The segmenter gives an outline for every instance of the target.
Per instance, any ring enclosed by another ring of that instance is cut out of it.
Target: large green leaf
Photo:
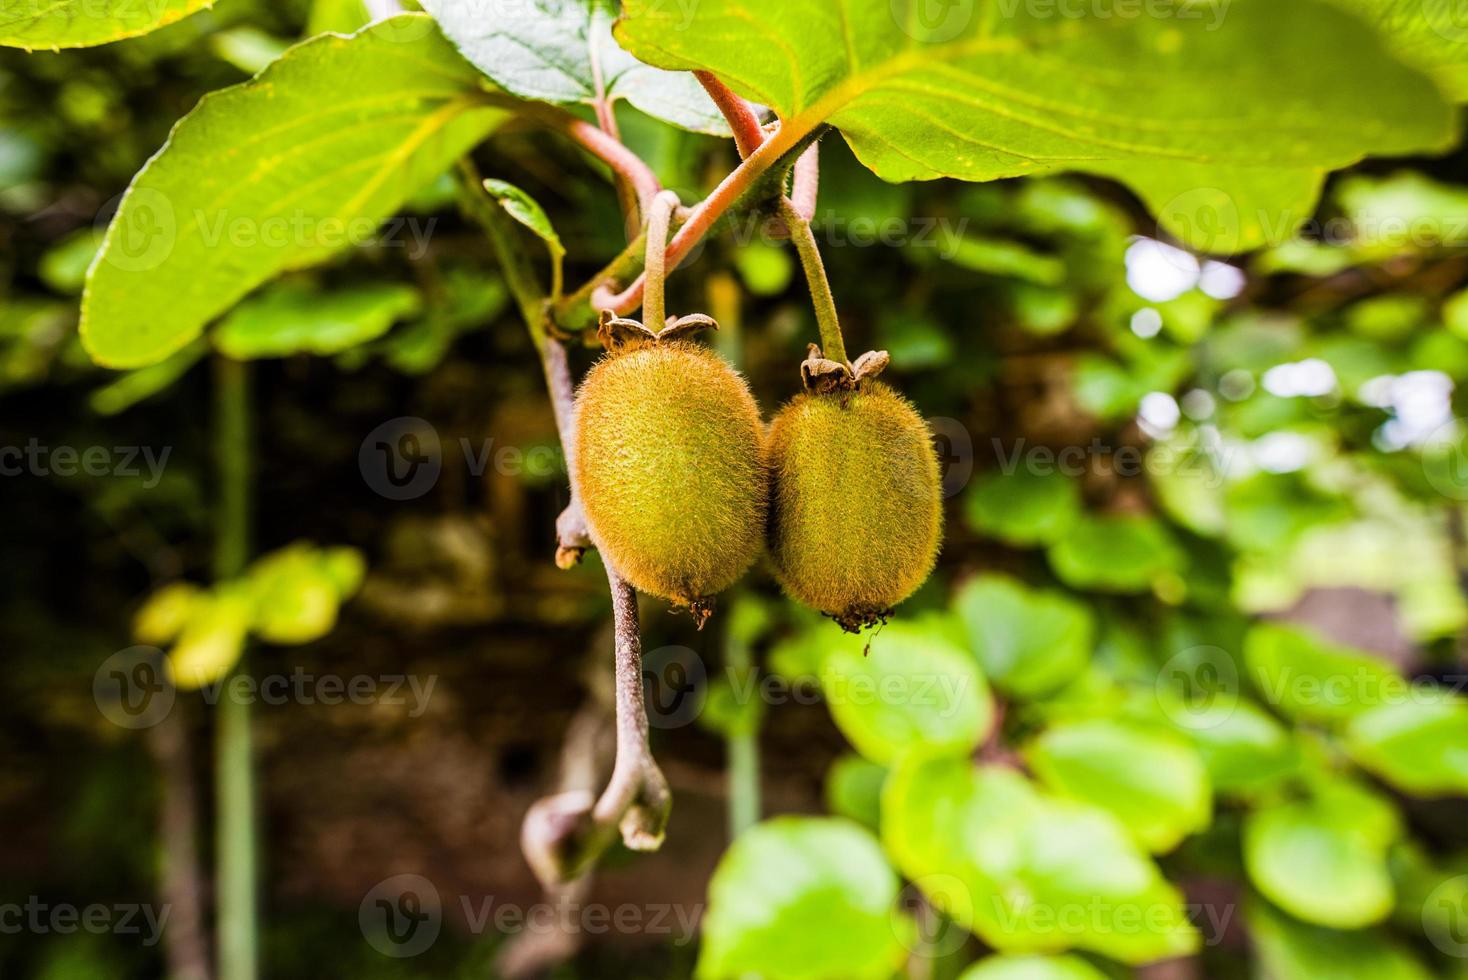
[[[1468,20],[1460,0],[1333,0],[1370,22],[1386,37],[1388,44],[1406,60],[1431,72],[1446,92],[1457,101],[1468,101]]]
[[[1025,755],[1038,779],[1060,794],[1087,802],[1111,812],[1142,845],[1155,852],[1170,851],[1185,837],[1206,827],[1211,819],[1212,798],[1207,774],[1201,755],[1191,743],[1169,729],[1153,728],[1117,719],[1098,719],[1060,724],[1047,729],[1029,748]]]
[[[1254,901],[1245,908],[1248,930],[1268,980],[1433,980],[1433,975],[1404,947],[1385,933],[1374,930],[1338,931],[1300,923],[1262,902]]]
[[[910,920],[893,913],[900,883],[871,833],[842,819],[781,817],[753,827],[738,837],[720,861],[710,883],[708,909],[702,923],[702,944],[697,971],[700,980],[730,980],[755,975],[773,980],[875,980],[889,976],[905,954],[904,942],[911,943]]]
[[[1377,656],[1333,644],[1307,629],[1274,623],[1260,623],[1251,628],[1245,639],[1244,658],[1254,683],[1267,702],[1292,718],[1322,722],[1341,721],[1368,709],[1407,695],[1407,682]]]
[[[507,4],[501,0],[428,0],[423,4],[465,56],[500,87],[524,98],[563,104],[591,104],[623,98],[646,114],[694,131],[728,136],[727,124],[706,92],[691,74],[659,70],[637,60],[620,47],[610,30],[616,14],[616,0],[537,0]]]
[[[1291,733],[1263,709],[1234,695],[1211,700],[1207,704],[1190,703],[1167,691],[1158,695],[1164,712],[1170,721],[1191,738],[1203,759],[1213,790],[1220,795],[1252,796],[1275,787],[1297,767],[1299,758]]]
[[[1197,948],[1198,935],[1186,920],[1181,897],[1111,815],[1089,805],[1047,797],[1014,770],[992,767],[977,769],[967,759],[909,757],[891,773],[882,793],[882,842],[900,870],[940,909],[1002,952],[1044,952],[1075,948],[1089,950],[1133,964],[1187,953]]]
[[[822,4],[791,4],[783,0],[703,0],[689,10],[660,0],[628,0],[616,35],[639,58],[667,68],[710,68],[743,96],[768,104],[797,135],[827,121],[842,130],[860,160],[891,181],[948,176],[977,181],[1075,168],[1122,179],[1150,202],[1169,229],[1196,246],[1220,250],[1254,246],[1270,236],[1285,236],[1310,213],[1323,171],[1353,163],[1367,153],[1394,154],[1446,147],[1452,139],[1452,112],[1431,80],[1390,57],[1381,38],[1353,15],[1312,0],[1250,0],[1170,6],[1173,16],[1123,15],[1107,7],[1036,4],[949,4],[933,17],[925,0],[839,0]]]
[[[1092,652],[1093,624],[1089,609],[1060,593],[1027,589],[1023,584],[1001,575],[981,575],[967,582],[953,598],[954,611],[966,628],[970,644],[988,676],[999,689],[1023,698],[1041,697],[1069,683],[1085,666]]]
[[[990,690],[973,657],[951,642],[935,621],[926,623],[893,623],[869,641],[863,637],[842,637],[841,646],[827,655],[820,673],[823,691],[836,725],[859,752],[874,763],[886,764],[909,752],[967,755],[985,739],[994,721]]]
[[[1001,956],[988,956],[960,976],[959,980],[1105,980],[1105,975],[1081,958],[1074,956]]]
[[[421,298],[416,288],[396,283],[365,283],[322,293],[298,283],[280,283],[243,302],[228,314],[211,336],[217,349],[235,359],[281,357],[301,353],[324,355],[337,353],[382,336],[397,319],[415,314],[421,307]]]
[[[30,49],[51,49],[93,46],[144,34],[177,21],[213,4],[214,0],[50,0],[0,0],[0,45]]]
[[[1419,690],[1412,698],[1372,709],[1353,718],[1347,733],[1346,748],[1356,762],[1405,792],[1420,796],[1468,795],[1468,704],[1452,696],[1431,696]]]
[[[81,337],[95,361],[117,367],[139,366],[162,359],[197,336],[208,322],[279,271],[316,262],[352,244],[405,235],[403,228],[378,228],[415,191],[432,180],[505,118],[505,110],[484,106],[477,76],[421,13],[390,18],[349,37],[324,35],[295,46],[252,81],[207,96],[175,127],[166,144],[133,179],[91,268],[82,306]]]
[[[1359,795],[1336,795],[1304,801],[1290,801],[1255,811],[1245,819],[1243,839],[1244,862],[1250,879],[1263,895],[1298,919],[1333,928],[1357,929],[1384,920],[1394,903],[1394,889],[1386,857],[1396,829],[1383,821],[1366,819],[1353,806]]]
[[[1048,551],[1050,564],[1062,581],[1073,588],[1122,593],[1142,592],[1166,585],[1166,580],[1176,574],[1183,562],[1183,556],[1161,522],[1152,518],[1133,515],[1088,515],[1078,520]]]
[[[980,477],[965,498],[965,512],[970,524],[976,529],[1012,545],[1031,546],[1053,542],[1063,534],[1081,511],[1080,483],[1075,479],[1058,471],[1043,472],[1023,465],[1010,472],[997,469]]]

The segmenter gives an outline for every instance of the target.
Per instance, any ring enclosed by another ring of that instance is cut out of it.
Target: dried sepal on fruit
[[[771,423],[768,441],[771,471],[771,503],[768,538],[771,561],[778,580],[791,597],[826,614],[852,633],[881,621],[928,578],[936,559],[942,531],[941,485],[937,459],[926,423],[907,400],[874,377],[889,363],[886,351],[868,352],[851,365],[828,359],[813,344],[801,371],[806,390],[784,406]]]
[[[744,379],[713,350],[685,339],[696,330],[717,325],[705,315],[684,316],[654,332],[636,321],[604,314],[598,331],[608,353],[588,373],[578,392],[575,409],[574,477],[590,533],[604,560],[639,590],[691,608],[701,624],[711,607],[710,598],[740,577],[753,562],[763,543],[767,500],[767,471],[759,411]]]

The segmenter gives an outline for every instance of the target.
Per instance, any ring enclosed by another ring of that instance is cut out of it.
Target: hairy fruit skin
[[[881,382],[865,380],[856,388],[798,395],[777,414],[769,430],[772,499],[769,522],[769,552],[777,579],[792,598],[829,615],[850,632],[878,621],[924,582],[934,566],[942,532],[941,484],[937,460],[927,426],[909,402]]]
[[[705,599],[736,581],[756,559],[764,538],[768,475],[759,410],[744,380],[723,359],[706,347],[681,340],[631,344],[606,356],[588,372],[576,400],[574,476],[592,538],[603,557],[622,577],[640,590],[699,610]]]

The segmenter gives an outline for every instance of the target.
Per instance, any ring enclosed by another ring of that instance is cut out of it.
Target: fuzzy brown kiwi
[[[851,633],[880,621],[925,581],[934,566],[942,532],[941,482],[936,454],[925,422],[906,399],[873,377],[888,363],[885,352],[869,352],[851,366],[824,359],[815,347],[801,369],[807,390],[785,405],[771,423],[767,441],[771,470],[771,506],[767,544],[775,575],[789,596],[828,615]]]
[[[714,321],[704,316],[683,317],[655,334],[633,320],[604,316],[600,333],[608,352],[588,373],[578,393],[575,408],[574,476],[593,542],[610,565],[639,590],[691,608],[700,621],[707,615],[710,597],[736,581],[756,559],[764,541],[768,475],[759,410],[743,378],[713,350],[683,338]]]

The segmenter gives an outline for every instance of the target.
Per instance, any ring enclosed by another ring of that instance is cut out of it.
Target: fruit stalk
[[[834,299],[815,237],[808,219],[802,215],[792,199],[784,198],[781,203],[780,212],[795,246],[807,279],[825,357],[843,364],[848,361]]]

